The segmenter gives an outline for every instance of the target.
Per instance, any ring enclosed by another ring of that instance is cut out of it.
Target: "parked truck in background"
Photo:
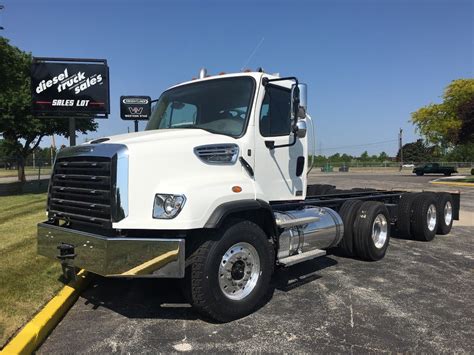
[[[49,187],[47,221],[38,224],[38,253],[61,261],[65,272],[79,268],[107,277],[181,278],[184,291],[193,307],[201,313],[218,321],[228,321],[247,315],[258,307],[270,287],[270,279],[276,267],[286,267],[324,255],[330,248],[338,248],[347,255],[369,261],[382,260],[388,248],[391,232],[424,241],[432,240],[436,234],[447,234],[459,213],[459,194],[443,193],[413,193],[367,189],[340,190],[328,185],[308,185],[308,158],[315,141],[313,120],[307,112],[306,86],[293,77],[278,77],[260,71],[212,76],[201,74],[199,79],[173,86],[161,95],[144,132],[109,137],[61,150],[56,159]]]
[[[414,173],[419,176],[423,176],[425,174],[444,174],[445,176],[449,176],[454,173],[458,172],[455,167],[447,166],[443,166],[438,163],[428,163],[426,164],[417,166],[413,169],[413,173]]]

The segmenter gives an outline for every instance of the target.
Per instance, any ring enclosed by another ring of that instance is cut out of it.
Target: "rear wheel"
[[[352,188],[351,191],[356,192],[365,192],[376,191],[376,189],[372,188]]]
[[[226,322],[246,316],[258,307],[267,292],[274,265],[274,248],[261,228],[253,222],[242,220],[231,220],[219,233],[217,240],[205,240],[189,258],[186,273],[186,294],[194,308],[202,314],[220,322]]]
[[[405,237],[407,238],[411,237],[411,223],[412,207],[414,199],[420,194],[414,193],[406,193],[401,196],[398,206],[398,213],[396,225],[396,234],[401,237]]]
[[[438,221],[437,234],[444,235],[449,234],[451,230],[453,222],[453,200],[451,194],[447,193],[436,193],[437,205],[436,203],[437,211],[437,217]]]
[[[425,174],[422,172],[416,172],[416,175],[418,176],[422,176]]]
[[[362,201],[358,200],[346,200],[339,211],[340,216],[343,221],[344,227],[344,232],[343,237],[339,245],[339,249],[347,256],[354,256],[353,237],[354,223],[358,210],[362,204]]]
[[[434,239],[438,227],[437,208],[437,202],[434,193],[420,193],[413,202],[413,211],[411,221],[411,233],[416,240],[423,241],[430,241]]]
[[[389,213],[386,207],[383,203],[374,201],[368,201],[361,204],[354,222],[354,243],[356,255],[362,259],[370,261],[374,261],[382,259],[384,257],[389,244],[390,234],[390,218]]]
[[[327,193],[335,188],[335,186],[333,185],[318,185],[314,190],[314,195],[323,195],[327,194]]]

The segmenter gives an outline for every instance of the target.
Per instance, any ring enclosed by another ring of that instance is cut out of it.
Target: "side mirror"
[[[299,106],[298,117],[300,118],[304,118],[306,117],[307,107],[307,84],[302,83],[298,85],[299,89]]]
[[[296,128],[295,133],[298,138],[303,138],[306,136],[307,130],[306,122],[302,120],[298,120],[296,124]]]
[[[294,121],[298,118],[306,118],[307,102],[307,84],[299,84],[297,85],[293,84],[291,90],[291,116]]]

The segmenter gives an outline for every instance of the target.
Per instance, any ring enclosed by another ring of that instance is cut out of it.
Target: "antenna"
[[[244,63],[241,69],[242,70],[246,69],[245,68],[249,63],[252,58],[256,53],[260,47],[263,43],[264,41],[264,37],[262,37],[260,41],[251,53],[250,55]]]

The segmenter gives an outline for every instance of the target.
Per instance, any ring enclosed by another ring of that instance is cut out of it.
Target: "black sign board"
[[[120,96],[120,106],[121,118],[125,120],[147,120],[151,113],[151,98],[148,96]]]
[[[106,118],[110,112],[109,87],[109,70],[105,60],[45,58],[34,58],[31,70],[31,88],[34,114],[45,116],[84,117]]]

